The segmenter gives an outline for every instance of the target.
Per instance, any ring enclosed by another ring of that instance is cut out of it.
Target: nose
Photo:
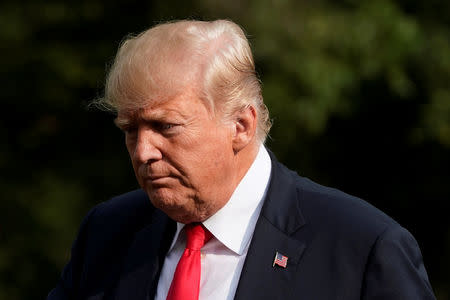
[[[132,159],[141,163],[147,163],[153,161],[162,159],[161,144],[160,137],[154,131],[149,128],[143,127],[137,128],[135,139],[134,146],[130,154],[132,157]]]

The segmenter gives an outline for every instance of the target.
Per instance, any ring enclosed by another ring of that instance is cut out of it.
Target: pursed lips
[[[174,179],[174,177],[170,175],[149,175],[151,176],[146,176],[143,178],[144,182],[148,182],[152,184],[161,183],[165,182],[165,181],[170,179]]]
[[[151,169],[147,167],[148,168],[142,168],[139,170],[140,176],[143,182],[147,182],[147,184],[162,184],[169,180],[174,179],[176,179],[176,176],[175,176],[170,172],[162,170],[157,171],[156,169],[153,173]]]
[[[145,181],[146,180],[155,180],[168,177],[173,177],[170,175],[148,175],[143,177]]]

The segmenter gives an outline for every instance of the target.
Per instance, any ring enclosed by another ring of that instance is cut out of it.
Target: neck
[[[233,191],[245,175],[255,160],[259,150],[260,144],[258,143],[253,143],[242,149],[238,152],[235,154],[236,160],[236,171],[237,169],[236,175],[235,186],[234,184]]]

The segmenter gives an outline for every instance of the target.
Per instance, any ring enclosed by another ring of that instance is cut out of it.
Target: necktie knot
[[[201,223],[193,223],[186,225],[186,231],[187,239],[186,248],[192,250],[199,250],[211,239],[212,235]]]

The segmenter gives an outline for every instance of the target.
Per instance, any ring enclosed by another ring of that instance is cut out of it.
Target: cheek
[[[166,147],[166,158],[180,173],[184,174],[189,183],[195,186],[204,186],[213,183],[218,177],[220,178],[225,170],[229,169],[233,156],[233,152],[231,138],[231,132],[225,128],[218,128],[216,124],[209,124],[200,128],[191,128],[181,137]]]
[[[213,130],[203,133],[196,141],[195,150],[192,151],[195,156],[197,160],[203,164],[214,166],[220,166],[224,159],[228,154],[229,149],[232,149],[231,144],[229,141],[229,137],[222,132],[218,132],[218,130]]]
[[[204,166],[205,171],[207,171],[209,178],[215,178],[220,177],[226,174],[232,164],[233,158],[232,144],[231,142],[230,135],[227,135],[226,132],[219,132],[214,134],[204,141],[203,150],[202,155],[198,158]]]

